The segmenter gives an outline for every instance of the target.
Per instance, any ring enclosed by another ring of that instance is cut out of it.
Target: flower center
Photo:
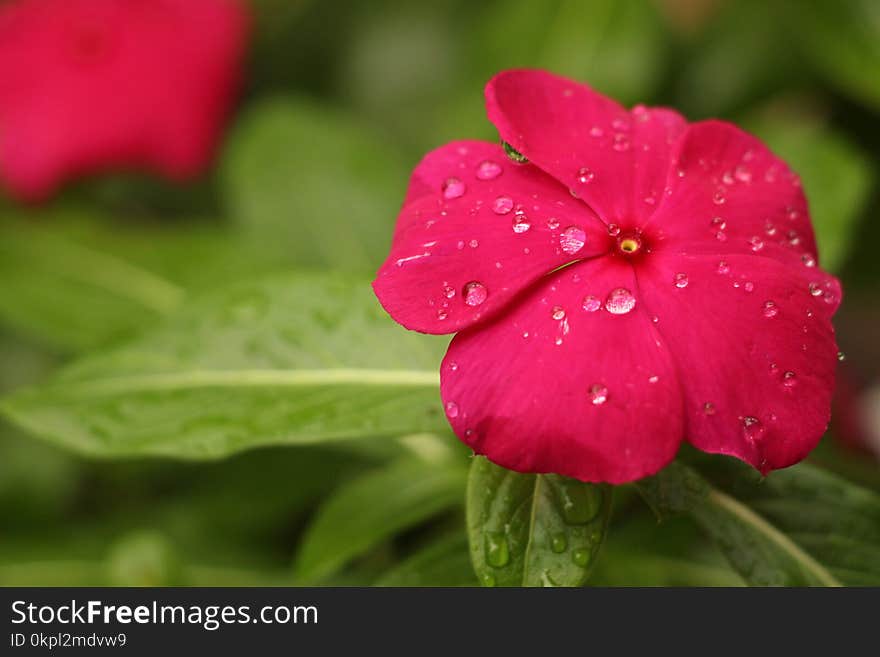
[[[629,234],[629,235],[620,236],[617,243],[619,251],[625,255],[631,255],[639,251],[642,246],[642,240],[636,235]]]

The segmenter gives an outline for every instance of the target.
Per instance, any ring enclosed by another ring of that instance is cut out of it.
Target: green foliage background
[[[383,314],[370,293],[369,279],[385,256],[410,169],[425,151],[455,138],[497,138],[483,111],[482,86],[498,69],[541,66],[583,80],[626,103],[671,104],[694,120],[715,115],[739,122],[766,140],[802,175],[819,240],[822,265],[842,276],[847,295],[838,323],[840,342],[848,357],[841,374],[848,388],[879,378],[880,360],[875,338],[880,276],[877,176],[880,166],[880,4],[871,0],[623,0],[355,1],[253,0],[257,21],[246,89],[214,169],[196,185],[176,188],[142,176],[122,175],[80,182],[48,206],[26,209],[0,197],[0,510],[0,585],[259,585],[314,584],[418,586],[489,583],[583,583],[586,573],[547,547],[564,538],[595,564],[591,583],[617,585],[880,584],[880,472],[870,456],[842,451],[829,437],[810,461],[760,481],[734,463],[685,451],[679,464],[652,480],[618,489],[602,553],[592,531],[605,531],[607,513],[568,525],[551,492],[566,483],[539,476],[514,481],[478,459],[468,477],[469,454],[451,434],[441,412],[435,378],[446,340],[407,334]],[[474,502],[465,518],[467,495],[506,490],[545,514],[530,518]],[[512,522],[510,549],[529,547],[498,561],[508,544],[482,544]],[[610,495],[601,494],[596,509],[610,509]]]

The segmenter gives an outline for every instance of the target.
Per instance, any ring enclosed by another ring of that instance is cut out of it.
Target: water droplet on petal
[[[594,312],[598,311],[601,307],[601,301],[596,297],[592,295],[589,295],[584,298],[582,305],[583,309],[588,312]]]
[[[456,418],[459,414],[459,410],[458,405],[454,402],[446,402],[446,413],[449,418]]]
[[[583,184],[586,184],[592,181],[596,177],[593,171],[586,167],[583,167],[578,170],[577,175],[577,181]]]
[[[610,292],[605,301],[605,309],[609,312],[616,315],[620,315],[628,313],[633,309],[636,304],[636,300],[632,293],[627,288],[616,288]]]
[[[602,405],[608,400],[608,391],[607,387],[600,383],[596,383],[589,387],[588,396],[593,405]]]
[[[466,304],[470,306],[477,306],[483,303],[489,294],[485,286],[481,282],[473,281],[466,284],[463,289],[463,297]]]
[[[576,253],[582,249],[586,240],[586,235],[583,229],[576,226],[569,226],[560,233],[560,245],[563,251],[568,254],[572,254]]]
[[[765,427],[755,416],[745,416],[740,418],[741,420],[743,431],[743,435],[747,441],[753,444],[757,443],[763,436],[765,432]]]
[[[451,287],[453,286],[445,286],[444,289],[444,296],[447,298],[452,298],[454,297],[456,292],[455,288]]]
[[[771,300],[769,300],[764,303],[763,310],[763,315],[768,318],[772,318],[778,315],[779,310],[775,302]]]
[[[730,273],[730,267],[728,263],[724,261],[720,261],[718,264],[717,272],[722,275],[726,275]]]
[[[689,282],[688,277],[686,273],[681,272],[675,274],[673,280],[675,287],[681,289],[687,287]]]
[[[526,232],[530,229],[531,225],[527,217],[523,214],[516,213],[518,214],[513,218],[513,231],[518,234]]]
[[[631,144],[628,136],[621,133],[616,133],[614,137],[612,146],[615,151],[620,152],[624,152],[629,150]]]
[[[479,164],[476,171],[476,177],[481,180],[493,180],[502,174],[502,166],[492,160],[485,160]]]
[[[610,223],[607,228],[609,235],[617,237],[621,232],[620,227],[614,223]]]
[[[648,382],[652,384],[656,383],[659,381],[659,377],[655,375],[648,377]]]
[[[754,289],[754,283],[750,281],[746,281],[743,285],[743,289],[747,292],[752,292]]]
[[[448,315],[448,310],[442,308],[437,310],[437,319],[442,321],[443,320],[447,319]]]
[[[551,230],[557,230],[560,224],[559,220],[555,217],[551,217],[547,219],[547,227]]]
[[[786,371],[783,375],[783,385],[787,388],[791,388],[795,386],[797,382],[795,372],[791,371]]]
[[[821,296],[823,292],[822,291],[820,284],[814,282],[809,284],[809,291],[812,297],[816,297]]]
[[[476,248],[480,245],[479,244],[478,240],[475,239],[471,239],[468,244],[472,248]]]
[[[706,402],[703,406],[703,413],[708,416],[712,416],[716,413],[716,409],[714,404],[710,402]]]
[[[504,196],[499,196],[492,202],[492,209],[494,213],[501,215],[509,213],[514,208],[514,202],[510,197]]]
[[[806,267],[816,267],[816,260],[809,254],[803,254],[801,259],[803,263]]]
[[[753,252],[758,252],[763,249],[764,243],[762,239],[757,236],[753,236],[749,241],[749,243]]]
[[[443,197],[448,200],[454,199],[463,196],[466,190],[466,186],[459,178],[451,177],[444,182],[442,188]]]
[[[840,350],[837,354],[837,357],[838,361],[842,362],[846,360],[846,356],[844,352]]]
[[[593,126],[589,131],[591,136],[596,138],[600,137],[604,135],[604,131],[601,127],[597,126]]]
[[[713,202],[717,205],[725,204],[726,199],[724,190],[720,187],[714,194],[712,198]]]
[[[554,306],[551,315],[554,320],[561,320],[565,318],[565,311],[562,307],[558,306]]]
[[[735,168],[734,175],[736,179],[740,182],[746,183],[751,182],[752,176],[751,172],[745,165],[740,165]]]

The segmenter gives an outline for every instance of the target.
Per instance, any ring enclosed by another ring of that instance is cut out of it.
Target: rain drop
[[[465,184],[459,178],[450,177],[443,183],[442,190],[443,197],[448,200],[454,199],[463,196],[466,190]]]
[[[456,292],[455,290],[456,289],[451,286],[445,286],[444,289],[444,296],[447,298],[452,298],[454,297]]]
[[[488,292],[485,286],[481,282],[473,281],[466,284],[463,289],[463,297],[466,304],[470,306],[477,306],[482,304],[486,299],[488,295]]]
[[[437,310],[437,319],[442,321],[443,320],[447,319],[448,315],[448,310],[442,308]]]
[[[527,217],[523,214],[517,213],[513,220],[513,231],[518,234],[526,232],[530,229],[531,225]]]
[[[567,539],[564,533],[555,533],[551,538],[551,548],[553,552],[557,553],[561,553],[565,551],[567,547]]]
[[[554,306],[551,315],[554,320],[561,320],[565,318],[565,311],[562,307],[558,306]]]
[[[596,177],[593,171],[586,167],[583,167],[578,170],[577,175],[577,181],[583,184],[586,184],[592,181]]]
[[[560,236],[560,244],[563,251],[569,255],[576,253],[582,249],[586,240],[586,235],[583,229],[576,226],[570,226],[563,230]]]
[[[456,418],[459,414],[459,410],[458,405],[454,402],[449,401],[446,405],[446,413],[449,418]]]
[[[783,376],[783,385],[787,388],[791,388],[795,386],[797,382],[795,372],[791,371],[786,371]]]
[[[763,436],[765,432],[765,427],[755,416],[743,416],[741,420],[743,430],[743,434],[746,440],[753,444],[757,443]]]
[[[557,230],[560,224],[559,220],[555,217],[551,217],[547,219],[547,227],[551,230]]]
[[[763,309],[763,313],[764,317],[768,318],[772,318],[778,316],[779,310],[775,302],[771,300],[769,300],[764,303]]]
[[[717,272],[722,275],[726,275],[730,273],[730,267],[728,263],[724,261],[720,261],[717,268]]]
[[[576,565],[581,567],[585,567],[589,564],[590,560],[590,552],[586,549],[580,548],[572,551],[572,560]]]
[[[619,235],[621,231],[620,227],[616,223],[612,223],[607,226],[608,234],[615,237]]]
[[[504,567],[509,561],[509,550],[507,540],[502,532],[487,532],[485,536],[485,558],[487,563],[491,566],[497,568]]]
[[[620,315],[628,313],[633,309],[636,304],[636,300],[632,293],[627,288],[616,288],[610,292],[605,301],[605,309],[609,312],[616,315]]]
[[[514,202],[510,197],[504,196],[499,196],[492,202],[492,209],[494,213],[501,215],[509,213],[514,208]]]
[[[593,405],[602,405],[608,400],[608,391],[607,387],[600,383],[596,383],[589,388],[588,397]]]
[[[681,272],[675,274],[673,281],[676,288],[682,289],[688,286],[689,281],[686,273]]]
[[[762,239],[757,236],[753,236],[749,241],[749,243],[753,252],[758,252],[763,249],[764,243]]]
[[[598,311],[601,307],[601,301],[596,297],[592,295],[587,295],[583,300],[582,306],[585,311],[590,312],[594,312]]]
[[[476,177],[481,180],[493,180],[502,174],[502,166],[492,160],[485,160],[479,164],[476,171]]]
[[[809,254],[803,254],[801,259],[803,263],[806,267],[816,267],[816,260]]]
[[[719,188],[714,194],[712,200],[716,205],[720,205],[724,204],[726,200],[725,193],[723,188]]]

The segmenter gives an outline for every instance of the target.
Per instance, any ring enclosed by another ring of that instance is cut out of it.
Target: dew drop
[[[717,268],[717,272],[722,275],[726,275],[730,273],[730,268],[729,264],[725,261],[720,261]]]
[[[706,402],[703,406],[703,413],[707,416],[712,416],[716,413],[716,409],[715,405],[711,402]]]
[[[520,234],[526,232],[530,229],[531,225],[527,217],[523,214],[517,213],[513,220],[512,226],[515,233]]]
[[[765,432],[765,427],[755,416],[743,416],[741,420],[743,431],[743,435],[747,441],[753,444],[757,443],[763,436]]]
[[[769,300],[764,303],[763,309],[763,313],[764,317],[768,318],[772,318],[778,315],[779,310],[775,302],[771,300]]]
[[[604,131],[601,127],[597,126],[593,126],[589,131],[591,136],[597,138],[601,137],[604,135]]]
[[[459,416],[459,410],[458,405],[454,402],[449,401],[445,406],[446,410],[446,413],[449,418],[455,418]]]
[[[442,308],[437,310],[437,319],[442,321],[443,320],[447,319],[448,315],[448,310]]]
[[[442,184],[442,193],[444,198],[448,200],[454,199],[463,196],[466,190],[465,184],[459,179],[454,177],[450,177]]]
[[[801,259],[803,263],[806,267],[816,267],[816,260],[809,254],[803,254]]]
[[[717,230],[726,230],[726,222],[723,218],[719,216],[714,216],[710,221],[710,227],[711,227]]]
[[[608,391],[607,387],[600,383],[596,383],[589,387],[588,396],[593,405],[602,405],[608,400]]]
[[[745,165],[740,165],[735,168],[734,173],[735,178],[740,182],[745,183],[751,182],[752,178],[752,175],[750,171]]]
[[[572,560],[577,566],[581,567],[585,567],[589,564],[590,560],[590,554],[589,550],[582,548],[578,548],[572,552]]]
[[[783,385],[787,388],[792,388],[796,385],[797,381],[795,372],[791,371],[786,371],[783,375]]]
[[[550,230],[554,230],[558,229],[560,224],[559,220],[555,217],[551,217],[547,219],[547,226]]]
[[[616,288],[610,292],[605,301],[605,309],[609,312],[616,315],[620,315],[628,313],[633,309],[636,304],[636,300],[633,294],[627,288]]]
[[[586,240],[586,235],[583,229],[576,226],[569,226],[560,233],[560,245],[563,251],[568,254],[572,254],[576,253],[582,249]]]
[[[586,167],[583,167],[578,170],[577,175],[577,179],[579,183],[585,184],[589,183],[596,177],[593,171]]]
[[[565,311],[562,307],[558,306],[554,306],[551,315],[554,320],[561,320],[565,318]]]
[[[510,197],[504,196],[499,196],[492,202],[492,209],[495,214],[503,215],[508,213],[514,208],[514,202]]]
[[[497,568],[503,568],[509,561],[509,550],[507,540],[502,532],[487,532],[485,536],[485,558],[487,563],[491,566]]]
[[[485,286],[481,283],[477,281],[473,281],[466,284],[463,289],[463,297],[466,304],[470,306],[477,306],[483,303],[489,294]]]
[[[754,288],[754,283],[750,281],[746,281],[743,285],[743,289],[747,292],[753,292]]]
[[[455,290],[456,289],[451,286],[446,285],[448,286],[445,286],[443,291],[446,298],[452,298],[454,297],[456,292]]]
[[[614,223],[612,223],[607,226],[608,234],[615,237],[619,235],[621,231],[620,227]]]
[[[713,202],[717,205],[721,205],[725,203],[726,199],[725,195],[724,190],[719,188],[714,194],[712,198]]]
[[[689,282],[687,274],[682,272],[680,272],[675,274],[673,280],[675,287],[681,289],[687,287]]]
[[[475,239],[471,239],[468,244],[472,248],[476,248],[480,245],[479,244],[478,240]]]
[[[758,252],[763,249],[764,243],[762,239],[757,236],[753,236],[749,241],[749,243],[753,252]]]
[[[479,164],[476,171],[476,177],[481,180],[493,180],[502,174],[502,166],[492,160],[485,160]]]
[[[596,297],[592,295],[587,295],[583,300],[582,306],[585,311],[590,312],[594,312],[598,311],[601,307],[601,301]]]
[[[812,297],[818,297],[822,295],[822,291],[821,286],[817,283],[814,282],[809,284],[809,291]]]
[[[621,133],[616,133],[614,137],[612,146],[615,151],[620,152],[624,152],[629,150],[630,146],[630,140],[628,136]]]
[[[567,547],[567,539],[564,533],[559,532],[554,534],[551,538],[551,548],[554,553],[561,553],[565,551]]]
[[[837,357],[838,361],[842,362],[846,360],[846,356],[844,352],[840,350],[837,354]]]

